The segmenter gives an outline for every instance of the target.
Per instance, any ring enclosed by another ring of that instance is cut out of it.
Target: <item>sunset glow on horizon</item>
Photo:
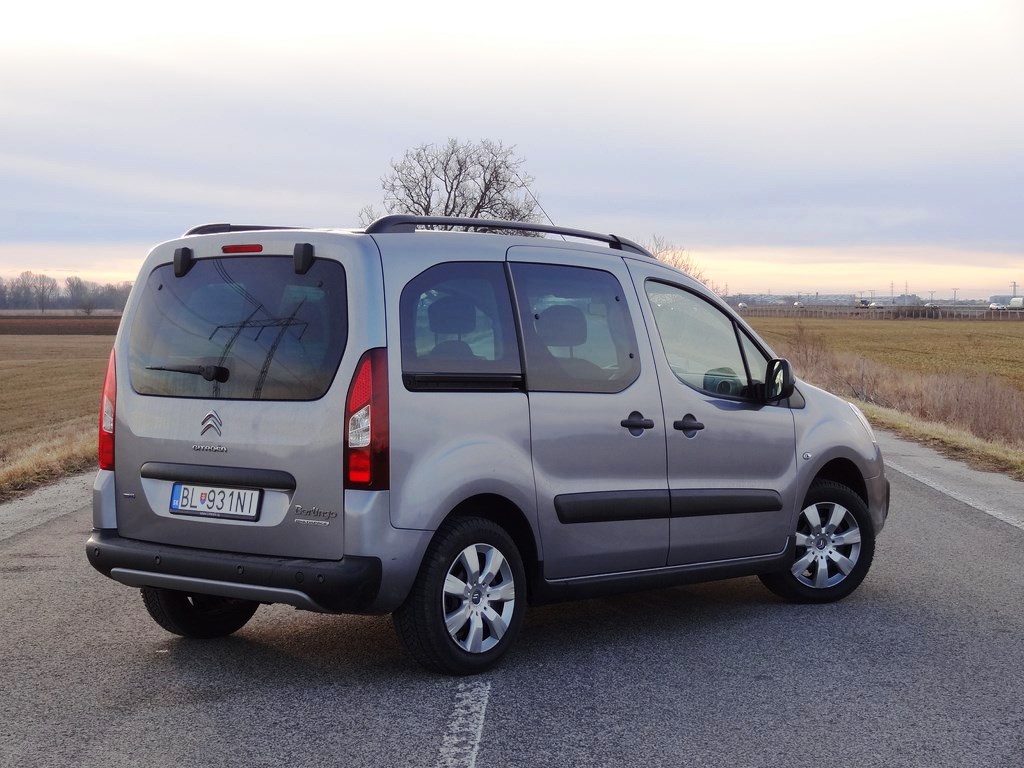
[[[4,118],[0,129],[0,278],[29,270],[104,282],[130,280],[150,247],[206,221],[349,227],[357,225],[357,211],[381,200],[380,178],[409,147],[449,138],[501,140],[524,158],[534,193],[558,225],[616,233],[640,242],[657,234],[689,251],[716,285],[733,293],[913,293],[982,298],[1009,293],[1024,275],[1024,5],[1014,0],[914,0],[836,4],[807,0],[698,2],[573,5],[530,0],[510,6],[440,1],[429,12],[410,2],[344,7],[316,2],[178,3],[158,11],[114,0],[85,5],[63,2],[17,6],[0,30]]]

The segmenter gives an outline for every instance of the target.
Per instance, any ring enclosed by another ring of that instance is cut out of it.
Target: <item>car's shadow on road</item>
[[[754,577],[578,601],[530,607],[516,644],[492,675],[504,669],[522,674],[527,668],[549,669],[596,660],[671,657],[682,648],[706,648],[772,638],[773,647],[801,646],[808,623],[832,622],[841,616],[854,623],[865,608],[856,597],[836,605],[806,606],[787,604],[764,589]],[[421,669],[404,653],[388,616],[324,616],[273,605],[261,608],[249,625],[231,637],[210,641],[190,640],[168,636],[156,640],[155,652],[184,677],[232,675],[242,685],[247,677],[257,679],[264,685],[320,685],[328,681],[335,683],[379,682],[384,677],[389,685],[447,679]]]

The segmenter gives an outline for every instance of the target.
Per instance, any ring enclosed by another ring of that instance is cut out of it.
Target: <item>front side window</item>
[[[159,266],[149,275],[130,330],[129,347],[130,378],[133,389],[143,395],[251,400],[312,400],[324,396],[336,373],[347,341],[347,303],[345,273],[340,263],[317,258],[306,275],[295,274],[293,257],[262,256],[198,259],[183,277],[176,277],[172,264]]]
[[[494,262],[450,262],[434,266],[412,279],[404,288],[400,300],[402,366],[407,386],[426,387],[438,384],[470,387],[511,384],[521,377],[521,365],[509,290],[503,264]]]
[[[522,324],[527,367],[527,383],[530,390],[613,393],[622,391],[636,380],[640,369],[635,335],[623,291],[617,279],[610,273],[601,270],[557,265],[518,263],[511,267]]]
[[[755,383],[762,382],[767,360],[760,350],[727,314],[698,296],[675,286],[655,281],[648,281],[645,286],[666,357],[673,372],[680,381],[696,389],[717,395],[750,398]]]

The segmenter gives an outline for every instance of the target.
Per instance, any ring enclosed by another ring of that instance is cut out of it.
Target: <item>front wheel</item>
[[[864,501],[848,487],[832,481],[819,480],[812,483],[797,522],[795,534],[795,560],[787,571],[761,575],[762,582],[775,594],[794,602],[821,603],[839,600],[853,592],[865,578],[873,557],[875,540],[873,527]]]
[[[249,621],[259,606],[258,602],[247,600],[188,593],[161,588],[143,587],[141,592],[144,603],[152,618],[168,632],[190,638],[207,639],[225,636],[237,631]]]
[[[490,668],[507,652],[519,630],[526,607],[525,572],[518,549],[506,531],[492,521],[479,518],[464,518],[451,521],[441,527],[428,548],[415,583],[408,597],[392,616],[397,633],[407,651],[421,664],[434,671],[458,675],[476,674]]]

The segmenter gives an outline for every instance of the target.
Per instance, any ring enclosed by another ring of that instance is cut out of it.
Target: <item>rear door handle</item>
[[[621,421],[620,425],[624,428],[628,429],[633,436],[638,436],[642,434],[644,430],[653,429],[655,425],[652,419],[643,418],[642,412],[634,411],[630,413],[628,418]]]
[[[703,430],[706,426],[701,422],[697,421],[695,417],[691,414],[686,414],[683,419],[673,422],[674,429],[686,432],[693,432]]]

